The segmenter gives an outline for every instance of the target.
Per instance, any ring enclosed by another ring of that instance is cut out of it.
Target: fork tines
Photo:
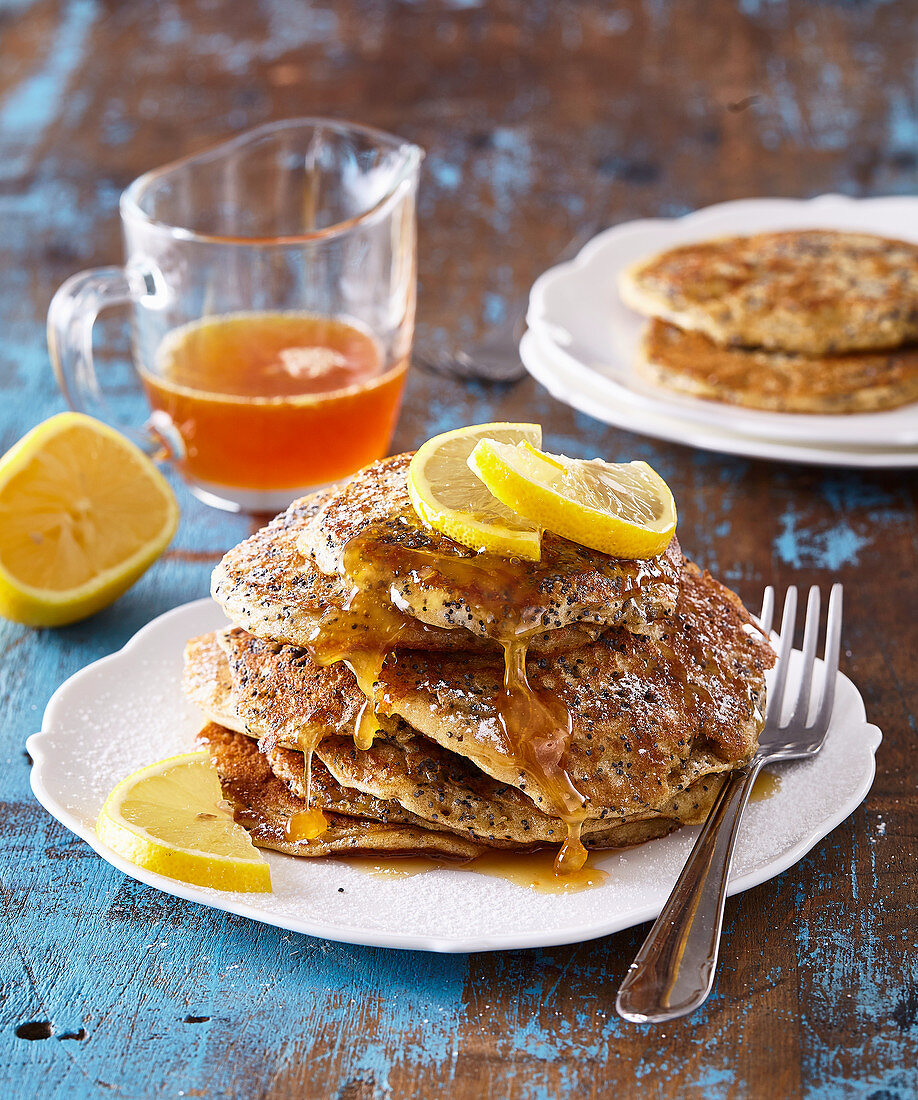
[[[801,681],[791,716],[782,727],[781,721],[789,662],[795,634],[798,596],[796,586],[790,586],[786,592],[779,637],[775,679],[770,690],[764,732],[784,731],[798,735],[807,734],[822,736],[827,729],[833,706],[840,645],[842,617],[842,584],[834,583],[829,598],[823,659],[824,677],[820,701],[812,722],[808,724],[820,620],[821,596],[818,586],[811,586],[808,594],[803,643]],[[764,594],[760,622],[765,633],[770,634],[774,610],[774,589],[769,585]]]

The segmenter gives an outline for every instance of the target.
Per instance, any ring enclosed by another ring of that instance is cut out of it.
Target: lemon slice
[[[479,442],[486,438],[511,446],[525,441],[536,446],[541,445],[541,426],[534,424],[493,423],[466,427],[433,437],[418,450],[409,466],[408,485],[411,501],[420,518],[429,526],[471,549],[488,551],[504,556],[538,561],[540,557],[540,530],[538,524],[532,523],[495,498],[469,468],[468,458]]]
[[[599,460],[577,460],[543,453],[525,441],[516,445],[485,438],[477,444],[469,459],[469,466],[493,495],[531,522],[575,542],[618,558],[647,559],[662,553],[671,540],[676,524],[676,509],[670,489],[654,470],[644,462],[612,464]]]
[[[167,546],[176,529],[179,512],[173,493],[151,461],[135,446],[110,427],[79,413],[62,413],[47,420],[28,433],[0,459],[0,615],[31,626],[57,626],[80,620],[107,606],[131,586]]]
[[[269,867],[242,827],[235,823],[231,809],[223,798],[219,780],[206,751],[175,756],[138,770],[116,786],[104,804],[96,824],[98,838],[125,859],[139,867],[180,881],[227,891],[254,892],[271,890]]]

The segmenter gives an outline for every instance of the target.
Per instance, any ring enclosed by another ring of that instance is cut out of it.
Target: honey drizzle
[[[319,837],[325,833],[328,827],[328,821],[321,809],[311,807],[311,766],[314,749],[320,735],[316,734],[308,738],[301,733],[299,740],[299,746],[304,756],[305,809],[291,815],[285,823],[284,832],[287,839],[293,841],[310,841]]]
[[[408,878],[438,870],[458,870],[500,879],[542,894],[565,895],[599,887],[608,879],[610,873],[595,866],[588,860],[580,869],[558,874],[555,867],[555,851],[548,847],[529,852],[493,850],[468,860],[457,861],[431,856],[347,856],[341,859],[347,864],[375,877],[386,878]]]
[[[757,802],[766,800],[774,796],[779,790],[781,786],[781,776],[764,770],[757,776],[749,797],[750,801]]]
[[[516,564],[493,554],[468,555],[444,553],[405,544],[414,525],[409,518],[394,539],[391,527],[368,527],[346,542],[342,558],[343,568],[353,587],[344,606],[318,615],[305,647],[320,666],[344,661],[354,674],[365,700],[355,723],[354,738],[358,750],[371,747],[377,728],[376,684],[384,664],[411,620],[392,604],[393,580],[409,577],[420,586],[445,587],[459,590],[485,635],[501,645],[504,652],[504,684],[496,702],[506,752],[494,754],[497,763],[506,769],[508,756],[547,796],[548,810],[564,821],[568,834],[553,864],[558,877],[578,874],[588,858],[580,835],[588,804],[561,763],[572,735],[569,709],[557,698],[532,689],[526,671],[526,656],[530,639],[547,628],[540,612],[542,580],[563,566],[558,555],[579,553],[575,546],[557,552],[555,561],[540,570],[539,563]],[[624,600],[636,598],[653,575],[644,561],[610,562],[608,569],[625,582],[617,597]]]
[[[571,737],[571,719],[567,707],[557,698],[539,693],[530,686],[526,671],[526,654],[531,638],[546,628],[539,611],[544,570],[529,562],[524,567],[488,553],[471,557],[408,546],[403,538],[392,539],[391,530],[368,528],[350,540],[344,550],[344,567],[356,590],[351,601],[376,594],[375,616],[384,605],[390,617],[395,610],[390,603],[394,580],[409,576],[417,585],[458,589],[485,635],[500,644],[504,651],[504,682],[497,700],[498,719],[507,745],[501,763],[505,768],[507,756],[547,795],[548,809],[564,822],[568,833],[554,863],[557,875],[568,875],[582,868],[588,856],[580,837],[588,806],[561,763]],[[620,599],[636,598],[652,575],[644,562],[615,563],[614,572],[626,581]],[[387,655],[395,646],[399,630],[386,637],[373,672],[374,685]],[[368,696],[373,695],[373,686],[361,684]]]
[[[378,731],[376,708],[373,702],[374,687],[387,657],[408,624],[408,619],[388,603],[383,603],[354,584],[342,608],[333,607],[316,615],[305,647],[318,665],[325,666],[342,661],[350,668],[364,696],[364,701],[356,717],[353,734],[356,747],[362,751],[370,748]],[[315,731],[310,737],[301,731],[298,746],[304,757],[305,809],[292,815],[285,824],[285,836],[292,841],[312,840],[322,835],[328,827],[327,819],[320,809],[311,807],[311,766],[313,752],[323,732]]]
[[[558,874],[569,874],[582,868],[588,855],[579,836],[586,813],[586,804],[561,762],[569,744],[572,728],[571,717],[568,709],[557,697],[537,694],[530,685],[526,670],[527,640],[502,640],[504,651],[504,684],[497,706],[499,720],[507,740],[511,755],[528,775],[534,776],[549,796],[553,809],[566,825],[567,836],[557,856],[555,866]]]

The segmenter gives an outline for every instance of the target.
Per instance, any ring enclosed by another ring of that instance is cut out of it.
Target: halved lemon
[[[581,460],[551,455],[536,449],[527,441],[515,444],[483,437],[469,457],[469,466],[493,495],[529,521],[570,540],[618,558],[647,559],[660,554],[670,542],[676,526],[676,510],[671,491],[661,477],[645,462],[608,463],[599,459]]]
[[[408,487],[412,503],[420,518],[428,525],[467,547],[506,556],[538,561],[540,557],[540,528],[494,497],[468,466],[468,458],[481,440],[487,438],[512,447],[525,441],[536,446],[541,445],[541,427],[536,424],[493,423],[466,427],[433,437],[418,450],[409,466]]]
[[[0,459],[0,615],[29,626],[57,626],[80,620],[107,606],[131,586],[167,546],[176,529],[180,512],[168,483],[142,451],[109,426],[82,414],[69,412],[52,417],[29,432]]]
[[[96,824],[98,838],[129,862],[172,879],[225,891],[260,892],[271,891],[270,868],[243,828],[234,822],[232,811],[223,798],[219,779],[206,750],[173,757],[138,770],[116,786],[104,804]]]

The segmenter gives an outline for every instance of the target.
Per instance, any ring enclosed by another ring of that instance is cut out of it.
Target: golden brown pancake
[[[574,788],[588,800],[587,818],[617,817],[662,807],[669,798],[704,776],[741,766],[753,753],[762,721],[765,672],[775,656],[734,594],[690,564],[686,569],[675,614],[645,637],[623,630],[609,631],[594,643],[551,659],[536,656],[528,664],[529,683],[542,700],[553,700],[570,714],[571,734],[560,761]],[[400,652],[382,670],[377,687],[377,707],[381,712],[399,715],[421,733],[468,760],[500,782],[518,787],[542,809],[557,805],[553,793],[545,787],[538,769],[523,767],[500,716],[503,682],[503,667],[456,653],[433,659],[429,654]],[[545,744],[534,751],[557,754],[557,745]]]
[[[336,575],[326,576],[319,572],[312,561],[297,548],[297,540],[329,494],[321,493],[294,501],[287,510],[254,535],[229,551],[213,572],[212,594],[233,621],[256,636],[277,642],[303,646],[314,640],[318,626],[328,632],[338,630],[356,648],[374,645],[380,628],[396,620],[401,646],[440,651],[495,648],[495,643],[465,630],[442,629],[400,612],[386,600],[386,623],[379,624],[379,601],[375,598],[362,606],[352,600],[351,586]],[[530,641],[534,651],[552,651],[577,646],[597,635],[601,627],[578,623],[538,635]]]
[[[318,839],[290,841],[286,836],[285,827],[288,819],[306,808],[305,802],[290,791],[284,781],[273,773],[266,758],[246,735],[210,723],[198,735],[198,744],[208,750],[219,775],[224,796],[234,804],[236,821],[246,829],[256,846],[307,857],[362,852],[420,854],[467,859],[486,851],[485,847],[450,832],[424,828],[411,824],[382,821],[332,812],[326,813],[329,824],[327,831]]]
[[[845,352],[889,348],[918,340],[918,245],[868,234],[812,229],[718,238],[674,248],[641,261],[622,273],[619,290],[625,303],[637,311],[705,335],[718,345],[758,347],[813,356],[837,355]]]
[[[410,813],[458,832],[493,842],[555,841],[563,828],[558,820],[541,813],[517,789],[497,782],[458,756],[413,732],[402,720],[382,717],[382,730],[369,750],[356,750],[352,735],[356,715],[365,700],[351,672],[343,666],[318,667],[304,650],[264,642],[236,628],[190,640],[185,652],[185,691],[211,721],[255,737],[275,771],[281,771],[296,795],[303,798],[303,754],[297,751],[303,730],[311,741],[320,722],[325,722],[314,754],[320,778],[327,771],[339,785],[397,804]],[[315,804],[334,808],[329,799]]]
[[[563,630],[574,624],[622,625],[639,631],[674,608],[683,557],[675,538],[664,553],[647,561],[619,560],[544,531],[540,562],[522,562],[472,550],[423,525],[413,511],[406,483],[412,454],[402,454],[373,463],[325,500],[320,509],[303,526],[296,545],[323,573],[348,579],[373,598],[374,604],[390,602],[414,618],[432,627],[485,637],[502,638]],[[400,636],[398,646],[417,649]]]
[[[918,400],[918,347],[817,357],[765,350],[720,347],[699,332],[687,332],[660,320],[652,320],[647,326],[637,367],[639,374],[666,388],[697,397],[746,407],[792,413],[831,414],[861,413],[894,408]]]
[[[388,731],[377,738],[369,750],[356,750],[352,737],[331,733],[321,739],[313,757],[313,799],[316,806],[390,821],[425,822],[431,827],[445,828],[492,846],[563,842],[565,831],[562,821],[538,810],[520,790],[493,779],[462,757],[415,733],[402,720],[382,719]],[[298,742],[297,723],[292,719],[298,704],[307,725],[321,712],[332,729],[347,728],[342,716],[352,713],[361,696],[354,681],[334,680],[341,689],[338,713],[334,709],[335,691],[324,692],[320,681],[334,670],[317,668],[301,649],[271,646],[237,629],[191,640],[186,648],[185,680],[187,693],[211,721],[258,738],[271,767],[300,800],[305,796],[303,753],[294,750]],[[628,839],[639,820],[658,819],[663,833],[681,824],[702,820],[719,785],[716,777],[703,778],[656,809],[645,807],[622,824],[605,820],[588,821],[585,830],[588,846],[615,846],[637,842]],[[261,668],[265,674],[254,684],[247,670]],[[235,650],[231,676],[225,649]]]
[[[386,739],[359,753],[347,739],[351,717],[360,704],[361,694],[349,673],[317,667],[303,651],[290,647],[272,647],[237,630],[227,632],[222,641],[233,652],[230,677],[216,665],[206,672],[207,662],[220,646],[200,639],[188,646],[190,696],[211,716],[265,739],[266,746],[297,747],[299,724],[309,725],[320,713],[328,731],[316,752],[339,782],[397,802],[419,816],[494,839],[553,839],[559,823],[537,779],[508,753],[497,709],[504,674],[500,663],[465,654],[437,655],[399,650],[385,665],[378,686]],[[733,593],[691,566],[685,570],[679,604],[671,622],[657,624],[655,636],[634,635],[624,630],[610,631],[596,642],[556,658],[532,657],[528,664],[530,682],[542,697],[558,698],[571,712],[572,734],[563,762],[577,790],[589,798],[588,818],[603,820],[670,812],[668,802],[698,781],[744,763],[753,751],[761,723],[765,670],[775,658]],[[393,715],[414,729],[391,725]]]
[[[223,796],[233,803],[235,821],[246,829],[257,847],[277,850],[294,856],[359,855],[368,852],[377,854],[426,855],[435,858],[467,860],[492,849],[446,830],[325,811],[330,826],[321,837],[307,841],[289,841],[285,831],[287,820],[305,809],[306,803],[290,791],[283,779],[273,773],[266,759],[247,736],[212,723],[200,731],[197,740],[200,747],[208,750],[220,777]],[[626,847],[662,836],[689,820],[688,815],[678,819],[663,815],[626,821],[584,837],[585,845],[594,848]],[[683,795],[683,803],[694,802],[693,822],[703,820],[720,785],[717,776]],[[520,851],[531,851],[533,844],[516,845]]]

